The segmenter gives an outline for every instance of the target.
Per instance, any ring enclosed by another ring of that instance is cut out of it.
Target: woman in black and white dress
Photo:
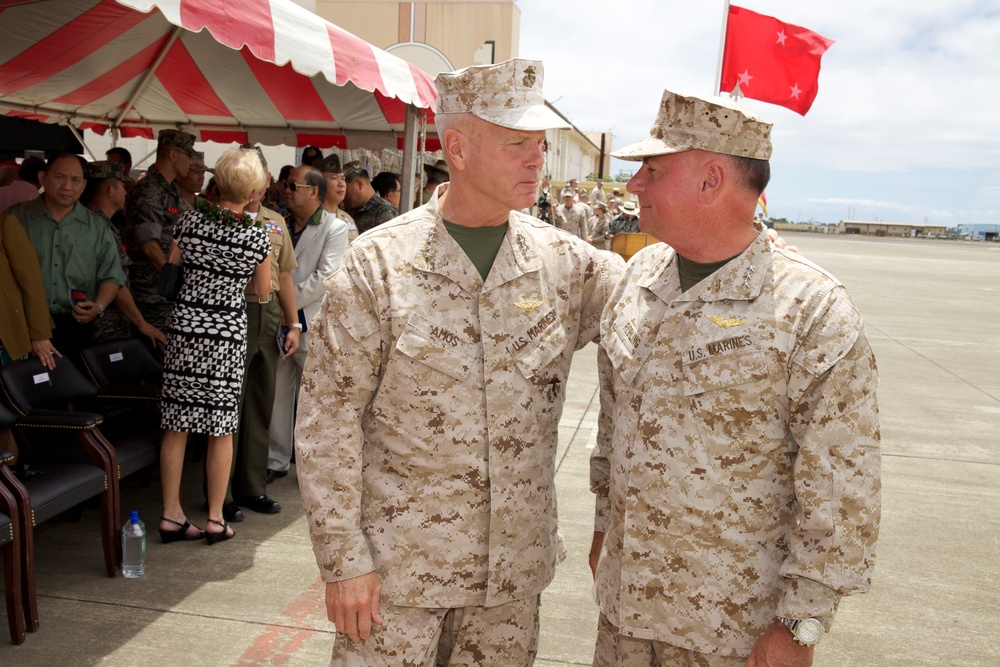
[[[179,220],[175,228],[181,230],[175,240],[184,268],[184,280],[169,323],[164,368],[161,426],[166,430],[161,451],[161,473],[164,500],[159,533],[164,542],[207,538],[209,544],[229,539],[236,534],[224,521],[222,511],[232,460],[232,437],[237,427],[247,342],[244,288],[252,278],[254,291],[265,299],[270,289],[270,242],[264,229],[241,211],[265,181],[266,174],[255,151],[234,149],[226,152],[216,164],[215,173],[221,196],[217,205],[202,200]],[[189,522],[180,501],[180,484],[188,432],[206,433],[209,437],[206,461],[208,517],[204,532]]]

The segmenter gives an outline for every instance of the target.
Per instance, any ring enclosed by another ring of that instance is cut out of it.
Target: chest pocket
[[[434,323],[414,313],[410,317],[404,330],[397,340],[395,349],[407,357],[437,370],[459,381],[465,380],[475,364],[474,348],[449,329],[439,324]]]
[[[630,335],[635,327],[628,321],[624,326],[616,322],[611,331],[601,343],[605,350],[611,363],[619,375],[631,387],[639,370],[644,364],[650,352],[650,348],[646,345],[642,345],[634,333]]]
[[[566,351],[568,342],[567,334],[560,320],[556,319],[546,330],[513,354],[516,363],[523,377],[531,379],[539,375],[545,368]]]
[[[787,444],[783,423],[780,417],[782,403],[780,394],[769,376],[767,360],[764,351],[753,349],[696,360],[683,366],[683,394],[690,400],[702,438],[720,461],[731,461],[733,449],[741,453],[736,459],[751,458]]]

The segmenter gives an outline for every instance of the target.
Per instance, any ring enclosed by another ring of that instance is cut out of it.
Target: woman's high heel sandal
[[[205,532],[200,529],[197,535],[188,535],[188,529],[193,525],[186,519],[183,524],[168,518],[162,516],[160,520],[180,527],[176,530],[170,531],[160,528],[159,532],[162,542],[166,544],[178,541],[194,541],[199,540],[205,537]]]
[[[210,532],[206,531],[205,535],[208,545],[213,545],[217,543],[231,539],[235,536],[235,530],[231,535],[229,532],[229,527],[227,523],[211,519],[207,519],[207,521],[215,524],[221,526],[223,530],[219,532]]]

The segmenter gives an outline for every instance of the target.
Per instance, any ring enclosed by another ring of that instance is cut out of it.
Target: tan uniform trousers
[[[609,622],[604,614],[599,614],[598,635],[593,665],[597,667],[744,667],[747,657],[730,657],[707,654],[677,647],[667,643],[645,639],[638,639],[619,634],[617,628]]]
[[[383,603],[380,612],[383,622],[382,626],[373,626],[372,636],[356,645],[345,635],[337,633],[330,667],[530,667],[536,659],[539,629],[539,596],[491,607],[476,606],[451,609],[400,607]]]

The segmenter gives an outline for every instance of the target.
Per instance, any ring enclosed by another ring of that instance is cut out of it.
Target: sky
[[[818,95],[806,117],[779,106],[745,98],[740,102],[773,125],[772,181],[766,192],[770,217],[793,221],[831,223],[846,219],[943,225],[1000,224],[1000,0],[844,0],[817,2],[794,0],[742,0],[732,4],[812,30],[836,42],[823,56]],[[582,131],[613,131],[613,148],[621,148],[648,135],[664,90],[709,95],[714,93],[724,7],[723,0],[518,0],[521,16],[519,57],[543,60],[545,97]],[[636,163],[613,160],[612,173],[636,170]]]

